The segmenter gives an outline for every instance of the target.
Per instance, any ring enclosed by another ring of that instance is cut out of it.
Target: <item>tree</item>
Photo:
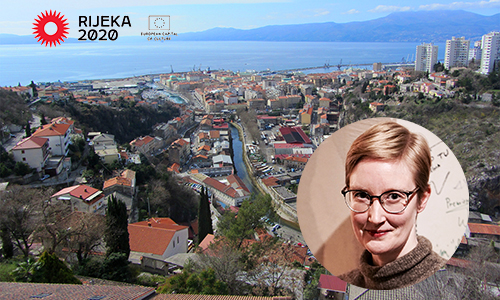
[[[210,206],[207,192],[203,186],[202,188],[200,197],[198,217],[199,219],[199,231],[198,242],[203,241],[207,234],[213,234],[212,220],[211,217]]]
[[[32,281],[39,283],[54,283],[77,284],[82,284],[73,274],[71,270],[66,266],[64,262],[59,259],[55,254],[49,254],[46,250],[40,257],[37,263],[37,266],[33,272]]]
[[[32,168],[27,164],[19,161],[15,163],[14,169],[14,173],[19,176],[23,176],[28,174],[32,172]]]
[[[35,83],[32,80],[31,82],[28,86],[32,88],[33,97],[37,97],[38,95],[37,91],[37,87]]]
[[[37,235],[42,241],[46,250],[51,254],[55,252],[57,247],[62,243],[68,240],[73,231],[64,218],[71,213],[71,207],[63,202],[59,201],[52,202],[47,200],[42,202],[41,207],[41,225],[38,229]]]
[[[109,280],[119,281],[124,282],[134,282],[134,276],[129,266],[128,257],[125,253],[119,252],[115,252],[108,255],[104,260],[102,264],[101,271],[101,278]]]
[[[79,212],[75,212],[68,216],[66,224],[72,227],[72,233],[67,242],[67,247],[76,253],[79,265],[82,266],[87,264],[89,257],[93,250],[100,246],[102,241],[102,237],[104,234],[105,220],[101,215]]]
[[[31,132],[31,126],[29,121],[27,121],[26,124],[25,129],[25,133],[26,137],[30,137],[32,133]]]
[[[21,262],[18,264],[16,269],[15,269],[11,272],[11,276],[13,277],[16,282],[32,282],[35,270],[38,266],[33,258],[29,258],[25,261]]]
[[[216,279],[214,270],[210,269],[206,269],[198,273],[192,273],[185,271],[182,273],[168,278],[165,284],[157,289],[159,293],[176,293],[191,294],[214,295],[223,295],[227,294],[227,285],[224,283]]]
[[[30,248],[33,242],[32,237],[33,232],[39,227],[41,218],[40,212],[41,204],[45,200],[50,198],[50,190],[38,189],[32,189],[19,186],[14,186],[3,193],[2,198],[3,202],[0,208],[0,223],[3,229],[8,231],[13,239],[15,244],[22,252],[26,258],[29,256]]]
[[[240,248],[244,240],[252,237],[256,228],[263,228],[264,222],[262,217],[269,216],[274,217],[274,211],[271,204],[271,196],[266,194],[267,195],[257,195],[259,196],[252,195],[251,201],[245,200],[242,204],[237,215],[227,210],[222,216],[219,222],[218,229],[219,229],[218,234],[227,238],[236,248]]]
[[[42,112],[40,119],[40,123],[42,126],[47,124],[46,117],[45,119],[45,114]]]
[[[198,259],[194,264],[193,268],[198,270],[203,269],[210,269],[214,271],[216,279],[226,284],[227,285],[229,294],[240,295],[248,293],[249,289],[248,284],[243,279],[241,275],[244,270],[243,257],[243,252],[229,245],[224,238],[216,240],[210,244],[208,250],[204,252],[200,252],[198,255]]]
[[[12,257],[13,257],[14,250],[12,240],[10,233],[7,228],[1,228],[0,231],[0,236],[2,243],[2,254],[4,258],[8,259]],[[4,227],[1,223],[0,226]]]
[[[130,249],[128,227],[128,220],[127,209],[125,203],[113,196],[111,196],[108,201],[108,205],[106,213],[105,244],[107,248],[106,255],[108,256],[113,253],[124,253],[127,259],[128,259],[130,253]]]

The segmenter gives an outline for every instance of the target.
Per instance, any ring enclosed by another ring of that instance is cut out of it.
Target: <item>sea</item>
[[[414,60],[418,43],[400,43],[326,42],[273,42],[251,41],[171,41],[137,44],[115,43],[111,41],[90,43],[63,43],[54,47],[46,47],[39,44],[0,45],[0,86],[26,85],[32,82],[72,82],[85,80],[123,78],[144,75],[200,70],[263,71],[273,71],[317,67],[317,69],[305,71],[317,73],[330,72],[338,70],[337,65],[354,66],[368,64],[359,67],[369,69],[374,62],[395,63]],[[443,61],[445,45],[437,43],[439,50],[438,59]]]

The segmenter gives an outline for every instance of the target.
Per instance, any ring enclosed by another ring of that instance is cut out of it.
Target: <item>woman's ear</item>
[[[431,194],[431,189],[430,185],[428,185],[426,190],[422,193],[417,204],[417,213],[418,213],[422,212],[425,208]]]

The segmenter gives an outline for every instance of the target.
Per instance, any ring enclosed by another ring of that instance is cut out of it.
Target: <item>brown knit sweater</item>
[[[340,279],[357,286],[369,289],[379,289],[379,290],[400,288],[420,282],[433,274],[446,264],[446,260],[433,251],[431,242],[423,236],[417,236],[418,244],[415,248],[405,255],[383,266],[374,266],[372,260],[371,254],[366,250],[362,254],[359,268],[346,273],[339,276]]]

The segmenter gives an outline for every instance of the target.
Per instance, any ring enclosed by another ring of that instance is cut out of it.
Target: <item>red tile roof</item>
[[[155,293],[155,288],[139,286],[121,286],[99,285],[86,285],[64,284],[19,283],[13,282],[0,282],[0,291],[2,291],[1,299],[35,299],[37,295],[46,294],[51,294],[44,299],[56,300],[79,299],[89,299],[98,296],[106,295],[105,300],[129,300],[144,299]]]
[[[98,192],[100,192],[99,190],[89,186],[85,185],[77,185],[75,186],[67,187],[52,195],[51,197],[57,197],[62,195],[69,194],[74,197],[79,198],[86,199]]]
[[[496,235],[500,236],[500,226],[498,225],[489,224],[475,223],[468,223],[469,228],[471,233],[485,234],[492,235]]]
[[[33,136],[41,137],[50,136],[60,136],[65,135],[71,125],[67,124],[64,124],[54,123],[52,124],[48,124],[44,125],[36,130],[33,134]]]
[[[17,150],[34,149],[42,148],[44,144],[48,141],[48,140],[49,139],[40,137],[31,136],[22,140],[14,147],[13,146],[13,150]]]
[[[331,275],[321,274],[320,277],[319,281],[318,288],[330,290],[339,292],[343,292],[345,293],[347,289],[347,283],[344,281],[335,276]]]
[[[189,228],[185,226],[177,225],[169,218],[163,218],[161,219],[152,219],[149,221],[144,221],[128,225],[129,238],[131,251],[154,254],[162,256],[165,252],[176,231]],[[166,221],[167,219],[171,221]]]
[[[202,250],[206,250],[213,241],[215,237],[213,234],[207,234],[203,240],[199,245],[199,246]]]
[[[161,294],[154,297],[154,300],[291,300],[291,297],[279,296],[274,297],[260,296],[249,296],[227,295],[205,295],[183,294]]]
[[[115,185],[129,186],[133,185],[132,184],[131,180],[126,178],[120,177],[114,177],[104,182],[103,189],[106,189]]]

